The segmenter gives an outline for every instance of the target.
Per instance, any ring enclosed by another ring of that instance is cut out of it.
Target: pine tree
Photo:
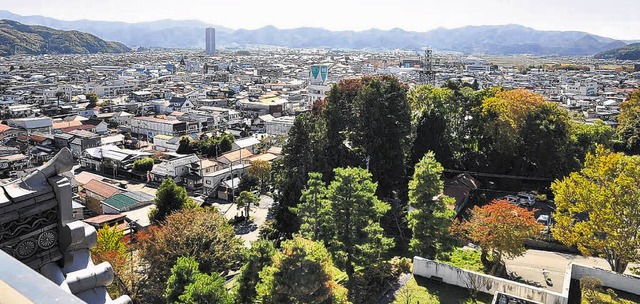
[[[331,218],[330,202],[326,198],[326,186],[322,179],[322,173],[310,172],[307,184],[307,188],[302,191],[301,202],[296,208],[291,208],[292,212],[296,213],[301,223],[299,234],[304,237],[316,241],[324,241],[328,244],[329,238],[327,234],[330,223],[334,221]]]
[[[433,259],[440,253],[447,250],[451,243],[451,238],[449,232],[449,228],[453,222],[455,212],[447,208],[449,204],[453,204],[453,199],[442,195],[443,189],[443,183],[440,177],[444,168],[436,161],[433,153],[429,151],[416,165],[414,172],[413,178],[409,183],[409,205],[415,209],[409,212],[409,226],[413,232],[413,237],[410,243],[411,249],[420,256]]]
[[[382,260],[381,254],[393,247],[393,239],[385,237],[379,223],[380,218],[390,209],[390,205],[381,201],[375,196],[377,184],[371,181],[371,174],[364,168],[338,168],[334,170],[335,177],[327,189],[327,198],[331,202],[332,218],[337,225],[333,225],[333,238],[330,245],[333,254],[339,265],[343,266],[349,278],[353,277],[356,266],[374,266]]]

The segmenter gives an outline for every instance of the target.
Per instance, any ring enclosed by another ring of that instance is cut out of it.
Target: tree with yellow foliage
[[[588,153],[583,169],[553,183],[551,187],[555,195],[557,208],[554,214],[556,224],[552,231],[556,239],[569,246],[576,245],[583,255],[599,255],[607,260],[612,270],[620,273],[624,272],[628,264],[640,260],[640,187],[640,156],[627,156],[621,153],[614,153],[599,146],[594,154]]]

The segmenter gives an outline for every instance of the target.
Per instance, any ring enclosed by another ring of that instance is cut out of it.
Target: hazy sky
[[[640,39],[640,0],[442,0],[438,1],[424,0],[372,0],[368,1],[338,0],[224,0],[54,0],[0,0],[0,9],[8,10],[21,15],[42,15],[67,20],[87,19],[94,20],[114,20],[130,22],[149,21],[161,19],[197,19],[224,27],[253,29],[268,25],[284,28],[306,26],[321,27],[333,30],[360,30],[372,28],[387,29],[396,27],[408,30],[423,31],[439,27],[453,28],[467,25],[520,24],[542,30],[578,30],[619,39]]]

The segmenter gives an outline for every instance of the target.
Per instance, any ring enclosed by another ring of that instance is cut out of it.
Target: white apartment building
[[[161,134],[165,135],[176,136],[184,135],[186,132],[186,122],[182,121],[162,119],[153,117],[134,117],[129,120],[131,132],[137,134],[152,138],[157,135]]]
[[[275,136],[284,135],[286,136],[294,123],[295,117],[291,116],[282,116],[269,121],[265,122],[265,129],[267,134]]]

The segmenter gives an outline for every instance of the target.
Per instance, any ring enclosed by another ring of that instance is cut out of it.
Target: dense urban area
[[[480,55],[435,51],[353,51],[267,47],[215,50],[215,43],[206,50],[141,49],[114,54],[18,55],[0,57],[0,172],[5,184],[0,200],[0,248],[71,293],[91,303],[203,303],[492,303],[581,303],[640,303],[640,155],[640,62],[572,56]],[[57,229],[55,234],[40,233],[35,243],[15,228],[34,218],[48,218],[43,210],[50,200],[58,201],[62,225],[30,227],[34,229]],[[46,261],[64,261],[49,252],[47,239],[74,254],[73,265],[61,263],[55,269],[44,267]],[[61,202],[60,178],[68,182],[70,202]],[[41,208],[23,212],[19,208],[38,202]],[[71,171],[47,173],[68,163]]]

